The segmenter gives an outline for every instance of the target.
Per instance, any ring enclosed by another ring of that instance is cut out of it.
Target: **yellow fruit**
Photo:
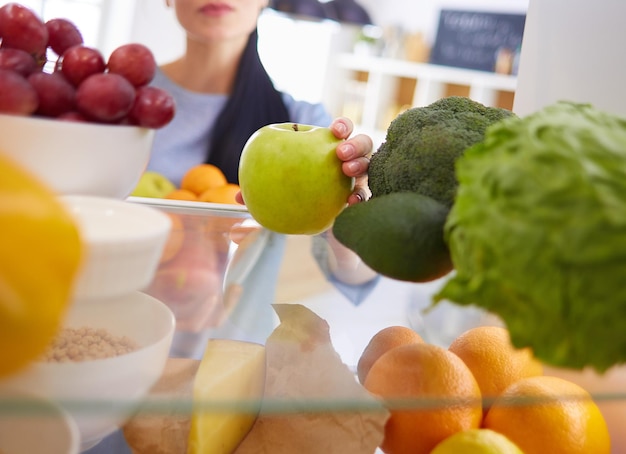
[[[239,185],[232,183],[228,183],[223,185],[208,189],[199,195],[198,200],[205,202],[215,203],[232,204],[237,204],[235,196],[240,190]]]
[[[223,172],[217,166],[210,164],[200,164],[193,167],[186,172],[181,181],[180,189],[189,190],[198,196],[207,190],[213,188],[227,184],[227,180]]]
[[[83,247],[76,222],[49,188],[0,153],[0,223],[2,230],[0,237],[0,377],[16,371],[41,355],[57,332],[71,300],[71,294],[75,278],[81,262]]]
[[[508,330],[502,327],[494,326],[482,326],[468,330],[457,337],[449,346],[449,350],[461,358],[473,373],[479,385],[486,406],[510,385],[519,379],[534,376],[541,375],[543,371],[542,364],[534,358],[530,348],[516,349],[511,343]]]
[[[524,454],[515,444],[503,435],[489,429],[471,429],[465,431],[459,432],[447,438],[436,446],[430,454]]]
[[[265,384],[265,346],[258,344],[222,339],[212,339],[208,343],[193,384],[193,393],[194,409],[192,417],[187,454],[231,454],[252,427],[260,410]],[[247,404],[246,411],[241,410],[223,411],[227,406],[236,403]],[[210,405],[222,405],[221,411],[210,411]],[[208,407],[203,409],[203,405]]]
[[[381,448],[385,453],[396,454],[428,454],[441,441],[457,432],[479,427],[482,419],[482,410],[480,390],[471,372],[460,358],[443,348],[428,343],[413,343],[394,348],[381,355],[371,368],[365,380],[364,386],[369,392],[382,398],[388,403],[391,415],[385,427],[385,436]],[[410,403],[412,399],[412,408],[393,407],[400,401],[404,406]]]
[[[560,378],[548,376],[537,376],[519,380],[507,388],[492,405],[484,420],[484,427],[503,434],[520,447],[525,454],[610,454],[610,439],[606,423],[599,409],[587,391],[575,384]]]
[[[389,326],[379,331],[372,337],[362,353],[357,364],[357,375],[360,383],[364,383],[367,374],[374,363],[382,354],[395,347],[416,342],[423,342],[422,338],[416,331],[404,326]]]

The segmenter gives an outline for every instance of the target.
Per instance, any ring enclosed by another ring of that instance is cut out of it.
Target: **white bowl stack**
[[[136,346],[133,351],[102,359],[58,362],[39,361],[1,381],[0,388],[42,397],[61,407],[76,424],[80,438],[78,447],[57,451],[40,451],[49,454],[72,454],[89,449],[123,425],[136,409],[162,374],[171,346],[175,325],[175,316],[165,304],[142,292],[153,279],[171,229],[171,219],[160,210],[123,200],[132,192],[148,162],[154,131],[130,126],[91,124],[6,115],[0,115],[0,150],[13,158],[59,194],[59,199],[76,219],[84,245],[83,261],[75,283],[74,295],[64,321],[64,328],[79,328],[100,329],[112,336],[129,338]]]
[[[36,362],[3,382],[3,386],[9,386],[24,392],[32,392],[58,403],[74,418],[80,432],[80,451],[89,449],[120,427],[131,415],[163,372],[171,344],[175,326],[175,316],[164,303],[140,291],[150,283],[157,267],[171,227],[170,218],[156,209],[111,198],[92,196],[65,195],[59,197],[76,219],[84,241],[84,258],[75,286],[74,298],[65,320],[65,328],[79,328],[102,329],[112,336],[130,338],[137,346],[137,350],[108,358],[82,361],[56,362]]]

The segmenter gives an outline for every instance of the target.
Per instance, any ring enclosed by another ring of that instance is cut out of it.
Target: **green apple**
[[[342,170],[342,163],[336,154],[336,147],[341,141],[328,128],[292,123],[279,123],[262,127],[249,138],[243,149],[239,166],[239,183],[244,201],[252,217],[267,229],[286,234],[317,234],[329,228],[339,213],[343,210],[354,187],[354,179],[345,175]]]
[[[140,178],[140,179],[134,190],[132,191],[131,196],[142,197],[163,198],[172,191],[176,189],[176,187],[170,180],[160,173],[153,171],[145,171]]]

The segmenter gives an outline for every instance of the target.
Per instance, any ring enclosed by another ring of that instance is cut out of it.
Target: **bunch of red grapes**
[[[115,49],[106,60],[98,50],[84,45],[82,35],[74,23],[62,18],[52,19],[44,23],[33,11],[17,3],[10,3],[0,7],[0,113],[112,124],[134,125],[154,129],[162,127],[171,121],[175,112],[175,104],[171,95],[163,90],[149,85],[154,76],[157,65],[152,53],[145,45],[134,43],[123,45]],[[48,60],[50,54],[55,55],[56,59]]]

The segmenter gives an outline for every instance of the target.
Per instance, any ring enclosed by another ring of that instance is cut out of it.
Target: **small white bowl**
[[[73,304],[66,319],[65,327],[79,328],[85,326],[104,329],[115,336],[127,336],[140,346],[132,352],[110,358],[77,362],[37,362],[5,380],[0,386],[9,386],[24,392],[37,393],[60,404],[77,422],[81,440],[80,451],[88,449],[123,425],[136,409],[162,374],[169,353],[175,326],[174,315],[168,307],[158,300],[140,292],[135,292],[129,295],[113,299],[104,304]]]
[[[11,389],[0,389],[0,409],[6,409],[6,411],[0,411],[0,453],[15,454],[75,454],[79,452],[80,437],[76,423],[67,412],[56,404],[48,400]]]
[[[151,282],[158,265],[171,228],[171,221],[169,217],[157,209],[114,199],[91,196],[80,196],[73,195],[59,197],[77,221],[86,249],[83,263],[75,284],[74,294],[75,300],[107,299],[143,289]]]
[[[128,196],[136,186],[149,161],[155,130],[132,126],[114,125],[68,121],[27,116],[0,114],[0,150],[37,176],[59,194],[69,194],[92,195],[122,199]]]

